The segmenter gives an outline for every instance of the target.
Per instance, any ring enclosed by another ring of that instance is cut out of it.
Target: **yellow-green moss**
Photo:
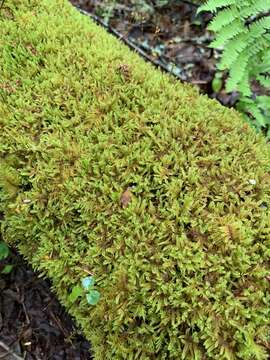
[[[262,139],[246,126],[239,115],[198,94],[197,90],[179,82],[155,69],[62,0],[6,0],[0,16],[0,155],[1,162],[0,209],[3,214],[2,235],[7,242],[14,243],[35,267],[52,279],[57,295],[82,327],[85,334],[92,343],[96,360],[146,359],[267,359],[269,344],[269,227],[270,184],[269,173],[269,149]],[[101,297],[97,306],[89,306],[84,298],[71,305],[67,295],[87,272],[94,274]],[[131,196],[123,206],[122,195],[128,188]]]

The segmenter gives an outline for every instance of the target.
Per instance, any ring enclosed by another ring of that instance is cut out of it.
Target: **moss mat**
[[[269,348],[269,254],[270,154],[264,140],[245,124],[240,115],[199,94],[195,88],[181,83],[154,68],[63,0],[6,0],[0,14],[0,201],[2,237],[9,243],[15,244],[33,266],[51,279],[59,298],[80,325],[92,344],[95,360],[206,359],[267,359]],[[76,298],[74,288],[79,291],[82,278],[88,275],[95,280],[95,291],[101,295],[96,305],[89,304],[84,293]]]

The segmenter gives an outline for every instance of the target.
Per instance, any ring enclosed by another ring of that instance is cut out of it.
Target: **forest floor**
[[[96,0],[70,0],[74,5],[83,11],[88,12],[94,20],[102,25],[145,58],[166,71],[170,72],[183,81],[191,83],[199,87],[202,93],[206,94],[211,98],[215,98],[224,105],[231,107],[235,105],[239,94],[235,92],[227,94],[225,88],[226,73],[221,74],[218,87],[212,85],[217,72],[216,65],[220,57],[220,53],[208,47],[214,36],[206,28],[211,19],[211,15],[204,13],[198,16],[196,15],[198,7],[196,0],[191,1],[181,0],[158,0],[154,1],[148,0],[108,0],[104,1]]]
[[[96,21],[103,24],[106,28],[124,41],[131,47],[138,51],[141,55],[166,71],[171,72],[180,79],[196,85],[211,98],[217,98],[222,104],[232,107],[237,99],[237,93],[225,94],[223,78],[217,92],[213,90],[213,81],[216,71],[216,64],[220,53],[207,48],[212,38],[210,33],[206,29],[206,25],[210,18],[206,15],[196,18],[197,5],[187,1],[155,1],[159,6],[151,4],[155,2],[141,0],[137,1],[127,0],[122,1],[70,0],[74,5],[92,14]],[[10,274],[1,275],[0,280],[0,359],[10,360],[19,359],[36,360],[43,359],[63,360],[90,359],[90,345],[80,334],[70,318],[50,290],[50,284],[47,280],[41,279],[34,273],[18,254],[13,253],[8,260],[15,266]]]
[[[13,265],[13,270],[8,274],[0,274],[0,359],[7,360],[90,360],[90,345],[83,337],[75,326],[72,320],[67,314],[50,289],[51,285],[48,280],[40,278],[25,262],[17,253],[13,252],[10,257],[0,264],[0,271],[4,264],[8,263]]]

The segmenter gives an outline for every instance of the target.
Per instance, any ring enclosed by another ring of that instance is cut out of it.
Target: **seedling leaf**
[[[14,266],[12,265],[6,265],[2,271],[1,273],[4,274],[9,274],[12,270]]]
[[[93,276],[88,276],[90,277],[86,277],[82,279],[82,285],[85,290],[89,290],[94,284],[95,282],[95,280]]]
[[[96,290],[92,290],[86,295],[87,301],[90,305],[96,305],[98,302],[100,298],[100,293]]]
[[[77,285],[78,286],[73,287],[72,291],[69,296],[69,299],[73,304],[78,298],[79,297],[83,295],[83,288],[82,290],[81,286]]]

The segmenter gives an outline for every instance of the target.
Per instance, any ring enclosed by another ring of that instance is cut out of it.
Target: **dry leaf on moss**
[[[132,194],[130,190],[130,188],[127,188],[122,194],[120,200],[121,206],[124,208],[126,208],[130,202],[132,198]]]

